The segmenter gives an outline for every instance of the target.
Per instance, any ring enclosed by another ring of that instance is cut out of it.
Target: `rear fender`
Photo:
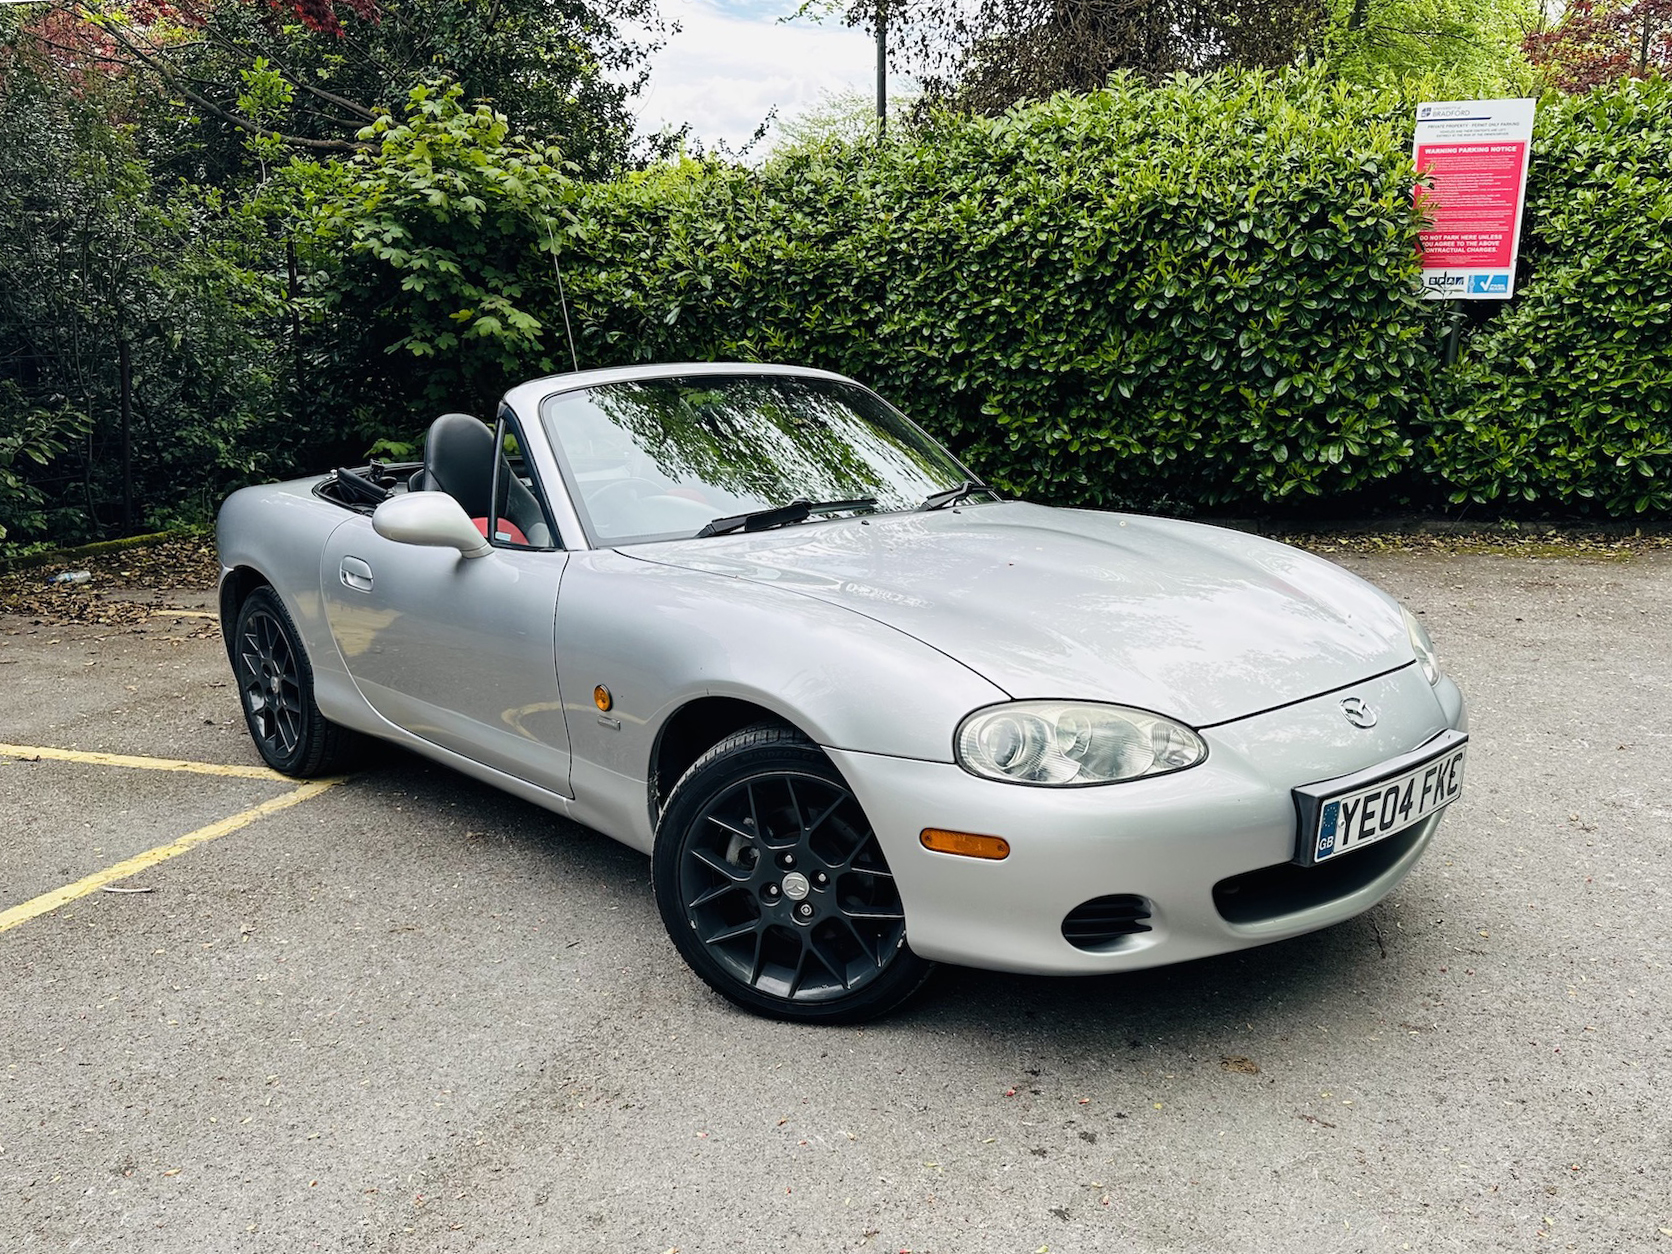
[[[273,587],[299,633],[313,671],[316,700],[322,713],[332,721],[364,728],[369,711],[349,677],[326,622],[320,584],[320,556],[331,533],[355,517],[350,511],[316,497],[311,490],[319,478],[244,488],[232,494],[222,506],[217,519],[217,539],[221,568],[221,608],[230,664],[234,642],[230,625],[236,615],[236,602],[258,578]]]

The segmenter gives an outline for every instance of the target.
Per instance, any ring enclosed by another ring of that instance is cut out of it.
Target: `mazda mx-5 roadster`
[[[1467,739],[1465,703],[1416,618],[1385,593],[1324,560],[1249,534],[1178,521],[1007,501],[880,396],[835,373],[779,366],[705,364],[580,371],[514,387],[491,422],[447,413],[429,427],[422,464],[369,464],[232,494],[219,514],[220,618],[251,736],[269,766],[300,777],[341,771],[362,736],[389,740],[645,851],[659,910],[678,953],[718,993],[754,1013],[810,1022],[852,1022],[886,1013],[915,993],[938,961],[1036,974],[1115,972],[1219,954],[1324,928],[1365,911],[1396,887],[1434,838],[1442,810],[1460,796]]]

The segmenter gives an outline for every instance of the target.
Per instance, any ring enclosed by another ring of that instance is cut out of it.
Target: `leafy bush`
[[[65,451],[67,443],[85,434],[89,424],[86,416],[62,406],[49,410],[30,407],[21,388],[14,381],[0,378],[0,540],[4,540],[12,528],[40,529],[44,521],[42,510],[48,497],[28,476],[29,469],[48,466],[52,459]]]
[[[4,465],[0,507],[11,547],[50,537],[62,543],[97,538],[104,527],[120,525],[124,512],[118,360],[125,343],[131,362],[132,483],[136,526],[164,511],[177,518],[183,505],[201,514],[232,484],[273,473],[286,449],[274,456],[273,429],[279,422],[272,330],[280,323],[266,242],[252,224],[215,194],[153,183],[128,129],[112,124],[113,102],[94,93],[63,93],[21,60],[0,76],[0,296],[0,460]]]
[[[1543,104],[1535,137],[1523,245],[1525,284],[1498,317],[1475,339],[1449,381],[1444,411],[1434,420],[1427,451],[1434,473],[1452,487],[1452,501],[1527,503],[1571,509],[1599,507],[1611,515],[1672,512],[1672,82],[1660,80]]]
[[[313,302],[329,329],[332,369],[373,378],[358,390],[374,404],[404,397],[434,406],[464,398],[480,405],[522,374],[555,368],[544,348],[546,328],[523,299],[530,278],[543,288],[548,259],[541,250],[562,226],[558,195],[568,181],[558,151],[511,135],[505,118],[485,105],[465,107],[456,86],[413,89],[403,121],[385,115],[362,133],[378,146],[348,163],[293,163],[278,190],[303,206],[313,233],[310,251],[321,267],[311,278]]]

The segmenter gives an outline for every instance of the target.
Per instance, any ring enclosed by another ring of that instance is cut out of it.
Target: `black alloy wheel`
[[[782,1019],[834,1023],[863,1021],[895,1009],[919,988],[933,968],[907,948],[904,907],[876,835],[852,791],[820,750],[790,728],[765,724],[734,733],[699,759],[674,788],[660,826],[653,864],[656,894],[665,925],[684,958],[711,987],[746,1010]]]
[[[355,734],[324,719],[314,701],[312,669],[287,610],[270,587],[258,587],[244,600],[237,615],[232,652],[237,683],[248,729],[263,760],[276,771],[305,778],[328,773],[340,767],[352,749]]]

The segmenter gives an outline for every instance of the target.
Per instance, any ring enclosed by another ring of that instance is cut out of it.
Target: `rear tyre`
[[[898,1008],[922,986],[934,968],[907,947],[903,905],[878,840],[859,803],[824,753],[791,728],[760,724],[732,734],[703,755],[676,784],[660,822],[652,863],[656,900],[669,935],[688,964],[713,989],[745,1010],[771,1018],[814,1023],[855,1023],[878,1017]]]
[[[260,755],[271,768],[287,775],[307,777],[329,774],[343,768],[358,745],[358,735],[324,718],[314,701],[312,669],[297,632],[281,600],[270,587],[258,587],[248,595],[238,610],[232,653],[236,678],[247,726]]]

